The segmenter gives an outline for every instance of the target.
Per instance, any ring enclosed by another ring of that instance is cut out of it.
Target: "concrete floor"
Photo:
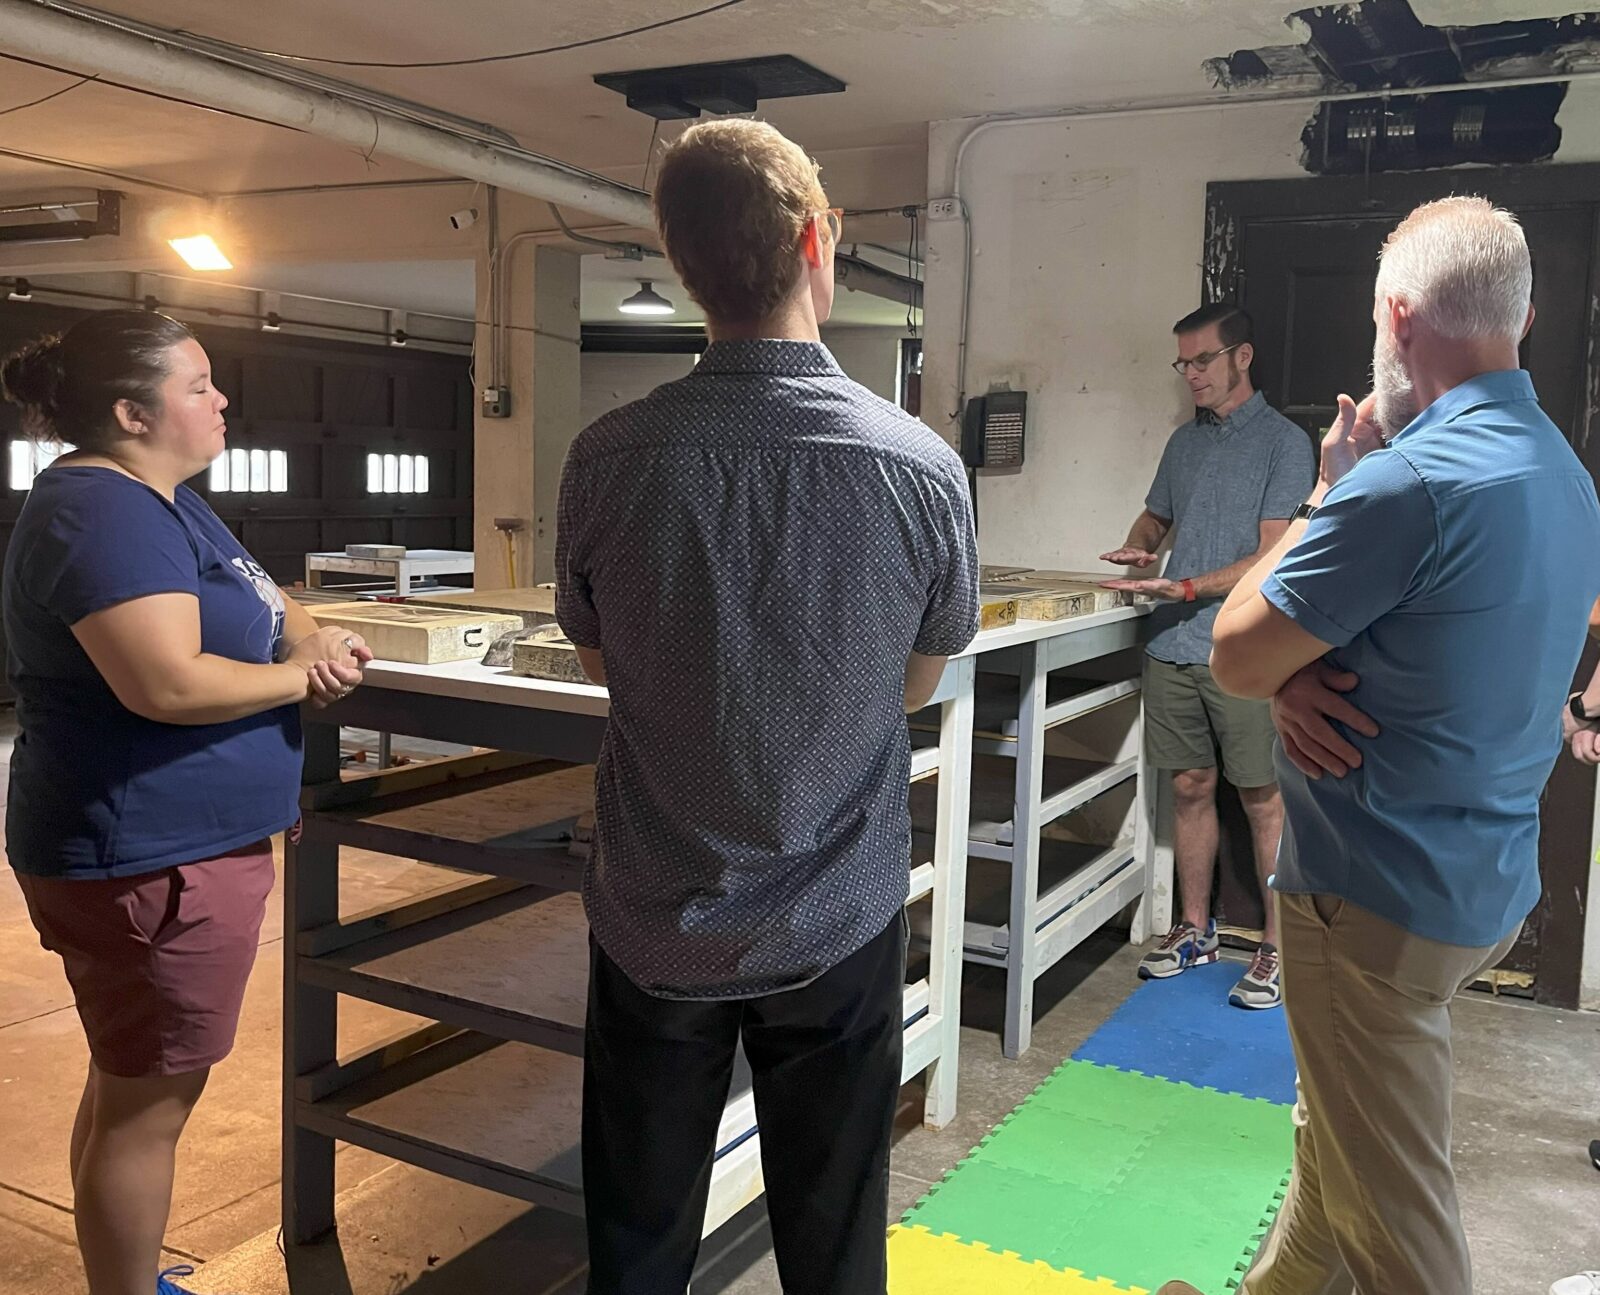
[[[1477,1295],[1538,1295],[1555,1278],[1600,1263],[1600,1177],[1587,1162],[1587,1142],[1600,1134],[1600,1087],[1593,1076],[1600,1051],[1600,1018],[1468,995],[1456,1006],[1457,1162],[1478,1271]],[[576,1295],[583,1290],[583,1237],[580,1223],[348,1147],[339,1152],[340,1244],[308,1248],[294,1257],[295,1295],[471,1295],[514,1288],[532,1295]],[[4,1289],[17,1295],[80,1295],[85,1289],[74,1248],[65,1147],[87,1056],[59,963],[39,949],[14,883],[0,875],[0,1249]],[[182,1146],[168,1245],[172,1262],[206,1264],[187,1284],[209,1295],[277,1295],[290,1287],[277,1242],[280,1053],[281,907],[274,896],[235,1054],[215,1074]],[[893,1163],[891,1208],[906,1209],[1106,1018],[1135,986],[1136,951],[1108,934],[1090,941],[1040,981],[1033,1049],[1016,1063],[999,1056],[1002,978],[989,968],[967,969],[959,1116],[937,1134],[919,1126],[920,1093],[907,1087]],[[770,1295],[779,1290],[759,1202],[706,1243],[694,1295]],[[417,863],[348,851],[345,890],[351,911],[427,892],[453,875]],[[342,1046],[360,1047],[406,1026],[411,1017],[345,999],[341,1012]],[[0,765],[10,753],[9,716],[0,722]]]

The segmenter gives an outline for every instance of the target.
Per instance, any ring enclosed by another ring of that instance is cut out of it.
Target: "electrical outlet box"
[[[481,412],[485,418],[508,418],[512,409],[509,387],[487,387],[482,390],[481,401]]]
[[[928,220],[933,221],[944,221],[957,219],[960,214],[960,204],[958,199],[954,198],[931,199],[928,205]]]

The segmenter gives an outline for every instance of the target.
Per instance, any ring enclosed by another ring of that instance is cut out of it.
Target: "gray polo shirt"
[[[1168,442],[1145,504],[1150,513],[1173,521],[1173,544],[1164,575],[1171,580],[1191,578],[1231,565],[1259,550],[1262,521],[1289,518],[1308,496],[1315,482],[1315,461],[1308,433],[1269,406],[1259,391],[1220,423],[1207,413],[1179,427]],[[1212,630],[1224,598],[1202,598],[1194,603],[1157,603],[1150,619],[1149,655],[1173,664],[1208,664],[1212,647]]]
[[[862,947],[894,921],[908,893],[910,747],[902,700],[908,654],[951,655],[977,632],[977,559],[967,482],[958,456],[928,427],[850,380],[819,343],[758,341],[712,344],[692,374],[598,421],[574,441],[561,484],[557,549],[558,619],[574,643],[603,648],[612,706],[597,773],[597,824],[584,898],[595,939],[638,987],[664,998],[746,998],[806,984]]]

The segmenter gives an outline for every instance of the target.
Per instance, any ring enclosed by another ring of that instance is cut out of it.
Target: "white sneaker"
[[[1600,1295],[1600,1271],[1587,1271],[1555,1281],[1549,1289],[1549,1295]]]

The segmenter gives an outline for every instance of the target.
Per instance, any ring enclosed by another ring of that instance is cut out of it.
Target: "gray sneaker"
[[[1253,1009],[1266,1009],[1280,1006],[1282,1001],[1279,953],[1275,946],[1262,943],[1247,970],[1230,992],[1229,1003],[1239,1007]]]
[[[1220,952],[1220,942],[1214,921],[1209,922],[1204,933],[1192,924],[1180,921],[1171,930],[1158,946],[1142,958],[1137,969],[1140,979],[1156,979],[1174,977],[1193,966],[1209,964],[1218,960]]]

